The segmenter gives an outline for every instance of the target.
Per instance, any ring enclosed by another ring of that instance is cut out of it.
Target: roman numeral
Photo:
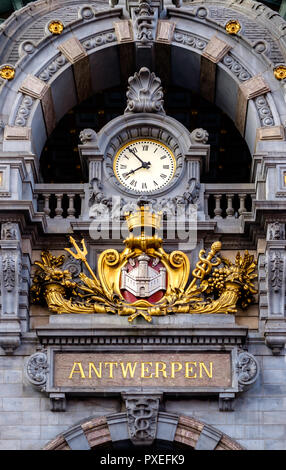
[[[164,170],[165,169],[169,169],[169,165],[163,165]]]
[[[130,174],[126,173],[125,173],[121,176],[123,176],[123,178],[127,180],[130,176]]]
[[[166,159],[168,157],[164,155],[165,156],[160,157],[161,160]]]
[[[142,183],[142,189],[147,189],[147,185],[144,181],[144,183]]]
[[[153,153],[157,153],[155,152],[159,149],[157,148],[156,148]]]
[[[127,167],[127,165],[125,165],[121,164],[120,167],[120,169],[126,169]]]
[[[163,174],[160,174],[160,177],[164,179],[167,178],[167,175]]]
[[[130,185],[134,186],[135,188],[137,184],[137,181],[133,180],[130,182]]]
[[[157,186],[158,186],[157,182],[153,180],[154,185]]]

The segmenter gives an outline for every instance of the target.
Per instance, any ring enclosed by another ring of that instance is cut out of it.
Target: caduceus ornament
[[[183,314],[202,313],[235,313],[238,306],[245,308],[254,301],[255,288],[254,281],[257,276],[255,272],[257,261],[246,251],[242,257],[238,252],[234,263],[220,256],[221,242],[213,243],[208,253],[204,250],[200,250],[199,257],[189,283],[190,265],[187,255],[181,251],[165,252],[162,239],[157,236],[156,232],[160,227],[161,213],[150,213],[148,207],[142,205],[137,211],[127,214],[126,218],[130,234],[124,241],[125,247],[121,253],[114,249],[108,249],[102,252],[99,258],[96,275],[87,260],[88,251],[84,240],[81,241],[81,247],[71,236],[70,239],[73,249],[65,248],[70,255],[84,264],[89,274],[79,273],[79,280],[67,269],[61,269],[65,260],[64,255],[57,257],[48,252],[42,252],[42,260],[35,263],[38,267],[35,274],[31,291],[33,302],[46,304],[52,313],[97,314],[95,313],[126,315],[131,323],[137,316],[143,316],[148,322],[152,321],[152,316],[158,316],[179,313]]]

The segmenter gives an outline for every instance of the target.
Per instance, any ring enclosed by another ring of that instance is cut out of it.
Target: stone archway
[[[46,140],[63,115],[76,105],[98,90],[126,83],[128,76],[144,63],[137,54],[136,21],[128,19],[129,14],[121,0],[112,2],[113,9],[106,2],[95,1],[88,7],[83,0],[75,2],[69,0],[53,1],[52,10],[49,1],[39,0],[21,10],[21,15],[15,13],[1,26],[4,33],[0,51],[2,65],[11,64],[15,70],[15,78],[10,81],[1,79],[0,101],[2,112],[0,118],[4,131],[3,152],[28,151],[39,156]],[[283,102],[283,82],[279,83],[273,74],[274,66],[284,61],[284,47],[285,21],[266,7],[251,1],[233,2],[226,9],[224,3],[217,0],[194,1],[175,6],[167,0],[164,5],[166,16],[155,24],[153,33],[154,61],[152,66],[163,81],[170,79],[177,85],[193,89],[222,109],[233,120],[248,144],[251,153],[255,152],[256,140],[284,140],[284,130],[281,124],[286,117],[279,103]],[[241,25],[241,31],[236,37],[226,33],[225,24],[230,17],[237,19]],[[52,36],[47,29],[50,21],[57,18],[65,22],[62,35]],[[251,24],[257,31],[255,40],[251,39]],[[39,37],[40,25],[43,31]]]
[[[105,444],[106,445],[120,441],[125,441],[129,438],[127,426],[127,414],[125,412],[89,419],[69,429],[55,438],[46,445],[42,450],[93,450]],[[243,450],[243,447],[238,443],[218,430],[193,418],[181,415],[179,416],[164,412],[159,412],[158,419],[157,439],[173,442],[175,444],[182,444],[196,450]]]

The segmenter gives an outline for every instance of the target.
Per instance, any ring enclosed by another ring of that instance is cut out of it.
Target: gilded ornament
[[[34,263],[39,267],[34,276],[31,292],[34,303],[42,302],[47,305],[52,313],[108,313],[128,316],[129,323],[138,316],[142,316],[148,322],[152,321],[152,317],[176,313],[235,313],[238,306],[245,308],[254,301],[253,295],[257,292],[253,283],[257,276],[255,272],[257,261],[246,251],[243,256],[237,253],[234,263],[217,255],[221,249],[221,242],[213,242],[207,255],[205,250],[201,250],[189,284],[190,263],[186,254],[181,251],[165,252],[162,239],[157,236],[156,231],[160,226],[161,214],[151,213],[147,206],[142,205],[135,212],[126,214],[126,219],[130,234],[124,242],[125,246],[122,252],[112,249],[104,250],[99,257],[96,275],[86,259],[88,252],[83,239],[80,246],[71,236],[70,241],[75,251],[68,248],[64,249],[73,257],[83,262],[91,277],[81,272],[79,275],[80,283],[68,269],[62,269],[64,262],[64,255],[56,257],[47,252],[42,252],[42,261]],[[133,229],[139,229],[139,235],[133,233]]]
[[[238,20],[229,20],[225,26],[225,30],[226,30],[228,34],[236,34],[240,31],[241,27],[241,26]]]
[[[64,26],[62,22],[58,20],[55,20],[50,22],[48,28],[51,33],[55,35],[59,35],[63,32]]]
[[[273,71],[274,75],[277,80],[282,80],[286,78],[286,66],[284,65],[280,65],[276,67],[275,67]]]
[[[0,67],[0,74],[1,78],[6,80],[10,80],[14,79],[15,75],[15,71],[14,67],[7,65]]]

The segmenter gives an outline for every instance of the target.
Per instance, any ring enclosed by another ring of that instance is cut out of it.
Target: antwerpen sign
[[[104,389],[111,388],[140,387],[144,388],[155,387],[161,387],[165,390],[171,388],[204,388],[231,387],[232,380],[231,363],[231,357],[229,353],[206,353],[202,352],[165,354],[161,353],[121,353],[69,353],[57,352],[54,357],[54,387],[81,389],[80,388]]]

